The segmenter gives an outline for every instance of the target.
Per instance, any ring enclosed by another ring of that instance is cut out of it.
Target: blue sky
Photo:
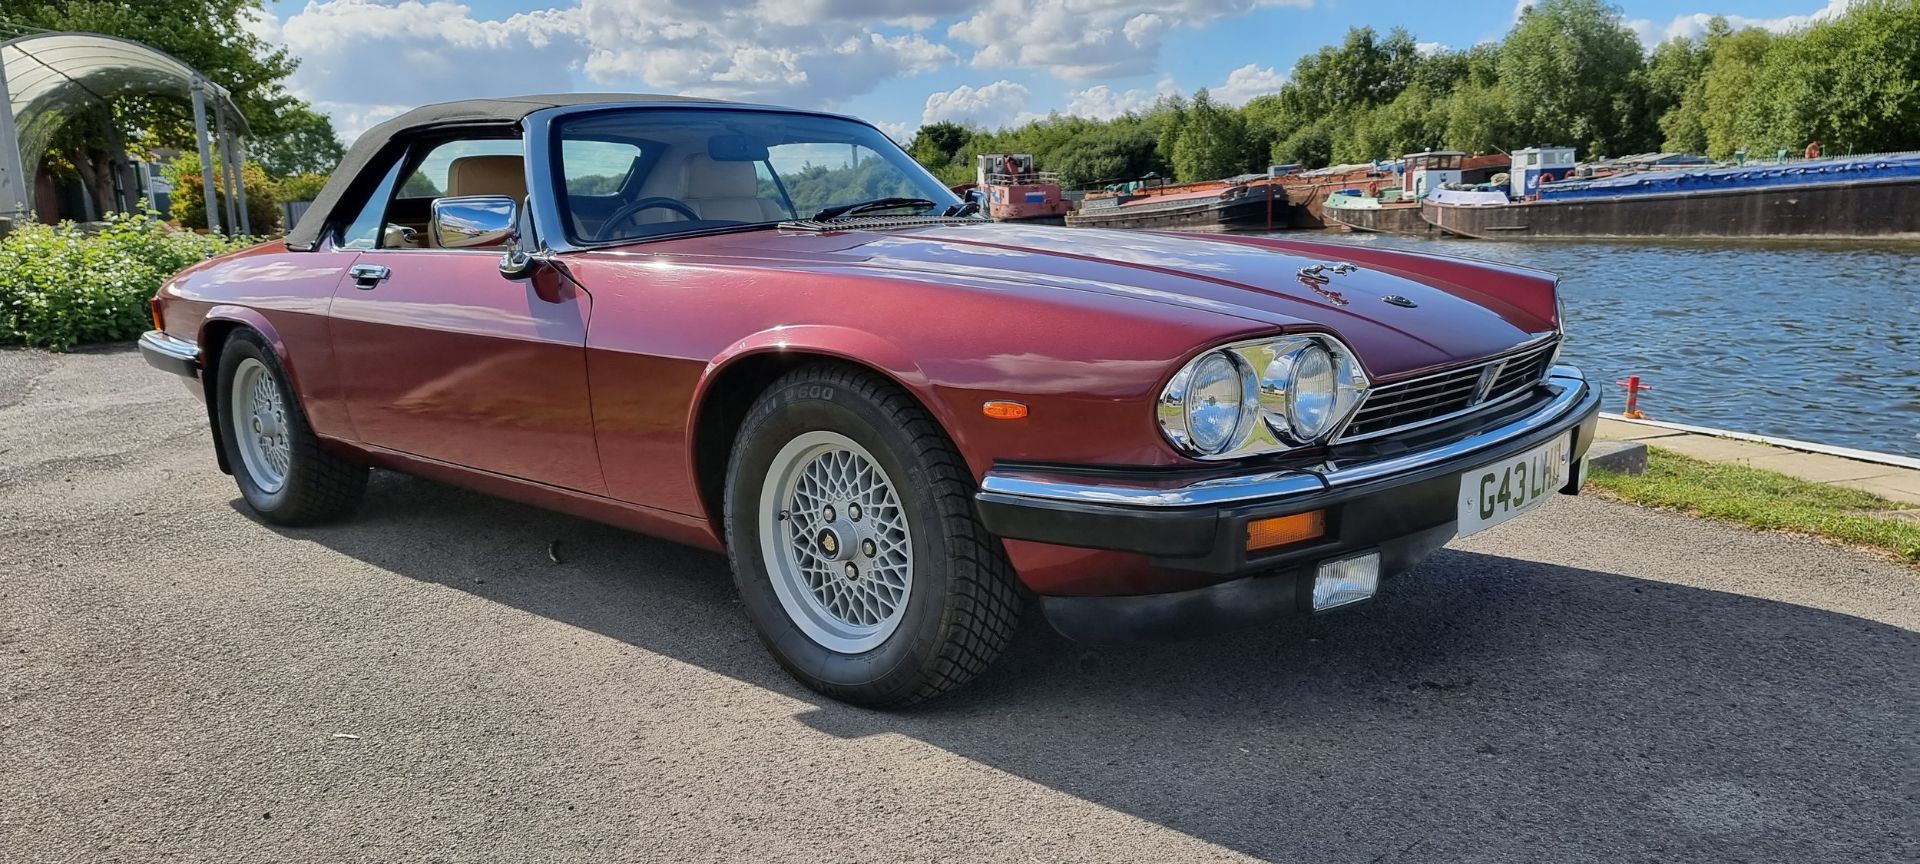
[[[1406,27],[1423,43],[1458,48],[1502,36],[1516,17],[1515,0],[1452,0],[1444,5],[1413,0],[464,0],[277,0],[256,29],[303,58],[290,89],[330,115],[347,138],[408,107],[446,99],[560,90],[688,93],[839,110],[866,117],[899,137],[929,120],[949,119],[995,127],[1055,111],[1101,117],[1144,105],[1161,92],[1206,89],[1235,104],[1279,87],[1298,56],[1340,39],[1349,26]],[[1773,29],[1787,29],[1841,9],[1849,0],[1628,0],[1619,6],[1647,44],[1676,33],[1698,33],[1713,15]]]

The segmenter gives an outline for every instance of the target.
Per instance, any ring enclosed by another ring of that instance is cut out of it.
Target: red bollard
[[[1627,380],[1615,383],[1627,389],[1627,401],[1625,410],[1622,416],[1628,419],[1643,419],[1642,413],[1638,410],[1637,401],[1639,392],[1649,392],[1654,389],[1649,385],[1642,384],[1638,375],[1630,375]]]

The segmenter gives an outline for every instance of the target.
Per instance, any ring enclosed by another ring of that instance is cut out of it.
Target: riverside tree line
[[[1307,167],[1385,159],[1434,147],[1484,153],[1535,145],[1574,145],[1582,159],[1658,151],[1701,153],[1724,160],[1741,150],[1764,157],[1820,140],[1827,154],[1920,150],[1920,0],[1862,0],[1843,14],[1788,33],[1733,28],[1716,18],[1700,38],[1674,37],[1647,53],[1616,7],[1597,0],[1544,0],[1523,12],[1504,40],[1422,54],[1411,32],[1353,28],[1342,41],[1299,59],[1283,89],[1237,108],[1214,101],[1204,89],[1190,99],[1165,95],[1147,110],[1104,121],[1057,115],[1010,129],[990,131],[944,122],[921,126],[909,146],[913,156],[950,184],[972,180],[974,154],[1028,152],[1071,187],[1155,174],[1189,182],[1264,171],[1268,164],[1299,163]]]

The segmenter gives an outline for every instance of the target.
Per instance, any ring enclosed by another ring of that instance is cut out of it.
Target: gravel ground
[[[1031,621],[997,669],[954,697],[898,715],[845,708],[800,689],[761,651],[733,598],[723,559],[616,530],[397,475],[377,474],[360,517],[331,529],[281,530],[253,521],[213,462],[200,406],[126,349],[62,356],[0,351],[0,861],[1248,860],[1331,862],[1920,861],[1920,574],[1870,555],[1582,498],[1555,500],[1537,513],[1451,547],[1366,609],[1170,647],[1086,651]]]

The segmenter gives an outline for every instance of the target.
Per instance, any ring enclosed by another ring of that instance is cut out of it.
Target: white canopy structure
[[[33,182],[49,142],[62,125],[83,112],[107,110],[116,99],[141,96],[169,97],[192,103],[209,229],[249,232],[244,189],[239,170],[244,154],[241,138],[246,132],[245,122],[227,91],[173,57],[140,43],[100,34],[73,32],[39,32],[0,42],[0,104],[11,110],[0,111],[0,216],[18,218],[33,213]],[[225,220],[217,211],[216,187],[225,191]],[[213,148],[221,147],[221,176],[216,184]]]

